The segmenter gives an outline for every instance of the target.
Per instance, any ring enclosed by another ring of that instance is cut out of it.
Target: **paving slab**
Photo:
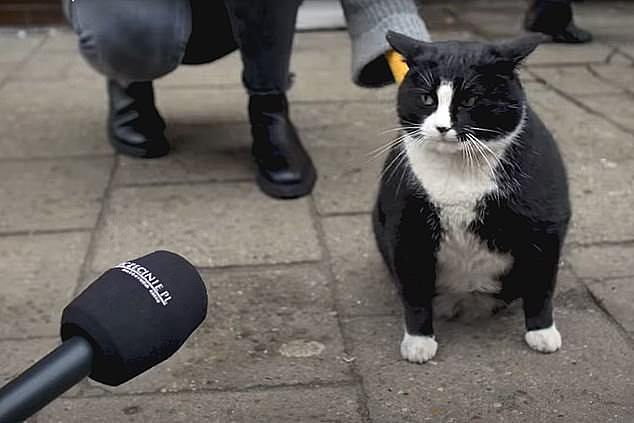
[[[156,93],[157,105],[167,122],[168,128],[171,124],[188,125],[214,125],[220,123],[248,122],[247,109],[248,98],[245,91],[242,87],[234,87],[212,88],[191,86],[193,87],[163,89],[157,88]]]
[[[39,51],[29,57],[27,61],[22,64],[20,71],[13,74],[11,79],[29,81],[35,80],[54,81],[59,80],[64,78],[68,75],[67,71],[73,62],[74,56],[65,52],[44,53]]]
[[[215,86],[220,87],[229,86],[242,88],[241,82],[242,64],[239,53],[235,52],[209,64],[195,65],[183,65],[178,67],[175,71],[156,81],[156,86],[161,88],[176,87],[199,86]]]
[[[533,90],[528,92],[529,101],[539,116],[553,134],[561,150],[565,160],[569,168],[581,165],[597,164],[607,166],[613,166],[609,163],[620,163],[634,158],[634,137],[629,133],[624,131],[602,117],[588,112],[560,95],[550,90]]]
[[[60,342],[59,338],[53,337],[24,340],[0,340],[0,350],[2,353],[2,366],[0,366],[0,388],[19,375],[58,346]],[[68,391],[62,396],[73,396],[79,394],[79,387],[75,386]]]
[[[630,41],[628,42],[622,42],[617,44],[616,46],[620,52],[627,54],[626,55],[631,59],[629,60],[634,60],[634,41]]]
[[[289,100],[316,101],[384,101],[394,99],[396,95],[396,87],[392,85],[380,88],[371,88],[373,89],[358,87],[352,83],[349,71],[342,70],[338,72],[331,70],[318,70],[306,72],[302,78],[298,73],[298,75],[292,89],[289,93]]]
[[[466,9],[458,8],[456,10],[459,21],[466,22],[476,27],[478,31],[488,37],[502,39],[512,37],[521,34],[521,29],[522,13],[509,13],[508,7],[479,7]]]
[[[318,149],[311,151],[311,155],[319,172],[319,179],[315,188],[314,195],[319,213],[323,215],[333,213],[368,212],[372,209],[378,182],[383,156],[373,159],[368,154],[365,149],[339,149]]]
[[[291,115],[294,122],[301,131],[307,144],[317,147],[358,147],[364,149],[369,153],[378,147],[387,143],[395,137],[394,129],[400,126],[396,115],[395,98],[380,102],[326,102],[322,103],[302,102],[297,102],[291,106]]]
[[[219,123],[211,125],[183,125],[175,124],[169,127],[167,132],[172,148],[169,155],[159,159],[147,160],[125,157],[121,157],[114,182],[118,185],[141,184],[154,184],[176,182],[182,182],[254,180],[255,170],[250,149],[251,141],[250,126],[246,123]]]
[[[440,350],[432,362],[420,365],[404,362],[399,355],[399,344],[402,333],[402,323],[399,318],[387,317],[378,318],[361,317],[344,322],[345,331],[353,345],[353,353],[362,374],[372,420],[381,422],[468,421],[477,420],[491,422],[505,421],[522,422],[547,421],[595,422],[599,421],[628,422],[634,410],[631,399],[634,394],[634,370],[631,365],[634,354],[629,343],[615,326],[611,324],[588,298],[575,295],[565,304],[556,305],[556,319],[563,338],[563,349],[557,353],[546,355],[532,351],[524,344],[522,314],[519,307],[492,320],[469,324],[441,322],[435,325]],[[601,341],[595,342],[594,333],[601,333]]]
[[[95,256],[92,269],[99,272],[129,257],[137,257],[157,249],[173,250],[189,258],[195,265],[203,267],[284,263],[319,260],[321,255],[307,199],[288,201],[274,200],[259,192],[254,183],[242,183],[222,184],[206,184],[119,188],[114,190],[106,211],[104,225],[98,231]]]
[[[1,82],[10,75],[17,66],[17,63],[0,63],[0,82]]]
[[[39,51],[46,53],[50,53],[54,52],[57,53],[62,52],[71,53],[78,53],[78,36],[69,28],[67,29],[63,28],[61,29],[57,28],[49,32]]]
[[[576,247],[571,249],[566,256],[566,261],[570,263],[576,275],[585,279],[598,279],[634,276],[634,246],[629,245],[599,245],[583,247]]]
[[[630,61],[629,65],[619,64],[593,65],[591,68],[596,74],[613,84],[631,92],[634,92],[634,67]]]
[[[0,37],[0,62],[19,62],[27,58],[42,41],[44,37],[43,35],[30,34],[24,38],[19,37],[15,34],[4,35]]]
[[[400,313],[400,307],[394,285],[377,249],[371,227],[371,219],[369,215],[345,216],[325,218],[322,222],[326,237],[326,241],[330,254],[330,264],[336,281],[335,292],[339,313],[345,316]]]
[[[28,161],[0,161],[0,178],[3,182],[0,186],[0,232],[5,232],[91,228],[95,225],[113,162],[111,158],[84,158],[79,161],[65,159]]]
[[[619,95],[605,95],[589,97],[580,97],[579,101],[596,112],[604,115],[608,118],[630,131],[634,134],[634,97],[629,94],[623,94]]]
[[[632,302],[634,299],[634,278],[630,278],[609,280],[598,282],[592,282],[587,285],[596,301],[634,338],[634,317],[632,313]]]
[[[629,241],[634,237],[634,216],[631,211],[631,205],[634,200],[634,184],[633,161],[626,161],[615,166],[613,162],[595,163],[576,163],[568,168],[570,182],[573,217],[568,241],[580,243]]]
[[[598,43],[593,43],[585,45],[568,45],[551,43],[552,44],[541,44],[528,58],[526,62],[529,66],[571,65],[589,63],[605,63],[609,55],[614,49],[606,45]]]
[[[0,114],[17,113],[27,116],[34,113],[51,112],[64,113],[71,118],[78,111],[92,112],[97,116],[106,116],[107,104],[105,81],[99,83],[72,78],[68,80],[52,81],[7,81],[0,89],[0,97],[2,101],[0,105]]]
[[[0,369],[0,386],[4,386],[9,381],[17,376],[33,364],[60,343],[53,335],[52,337],[27,340],[0,340],[0,347],[3,353],[3,365]]]
[[[0,272],[3,276],[0,282],[0,288],[4,294],[0,298],[0,338],[17,338],[43,336],[54,336],[58,333],[62,310],[70,300],[78,279],[90,236],[88,232],[40,235],[0,237]]]
[[[92,68],[81,55],[78,51],[66,54],[71,54],[70,64],[66,70],[66,74],[69,79],[86,82],[90,82],[99,87],[105,87],[105,77]]]
[[[300,389],[292,388],[269,390],[260,392],[206,393],[166,395],[122,396],[85,399],[59,400],[54,402],[37,415],[37,421],[95,423],[128,422],[185,423],[196,422],[219,423],[233,423],[268,422],[291,423],[301,422],[312,423],[358,423],[362,421],[357,413],[356,394],[354,388],[345,388],[316,387],[312,389]]]
[[[342,359],[344,355],[342,341],[327,280],[318,268],[305,266],[274,270],[256,270],[201,273],[208,286],[209,304],[207,318],[182,348],[169,360],[126,384],[113,388],[90,381],[90,388],[83,391],[82,395],[94,395],[109,391],[116,393],[132,393],[194,391],[204,389],[242,389],[267,386],[338,382],[351,380],[349,365]]]
[[[537,75],[541,79],[560,90],[572,95],[589,95],[610,93],[614,94],[623,92],[623,90],[608,83],[600,79],[589,70],[587,66],[571,66],[569,67],[536,67],[531,69],[532,73]]]
[[[106,155],[113,154],[113,150],[107,139],[105,125],[106,117],[105,113],[77,110],[71,114],[63,112],[49,111],[28,114],[11,112],[0,114],[0,125],[3,131],[0,140],[0,159],[17,158],[21,159],[32,158],[47,158],[92,155]]]

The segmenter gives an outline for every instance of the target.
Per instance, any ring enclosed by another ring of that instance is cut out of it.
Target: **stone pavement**
[[[75,50],[75,37],[64,31],[34,31],[21,38],[8,29],[0,33],[0,308],[0,385],[55,346],[61,308],[88,282],[111,265],[161,247],[182,253],[200,268],[210,292],[209,314],[205,323],[172,359],[116,390],[86,380],[30,420],[34,422],[367,422],[630,422],[634,413],[634,192],[634,4],[625,2],[585,2],[576,6],[578,23],[594,32],[597,42],[583,46],[544,45],[531,57],[523,74],[531,101],[558,139],[569,169],[575,216],[562,264],[555,314],[564,340],[563,350],[547,357],[524,346],[522,317],[517,307],[495,319],[475,324],[439,323],[440,350],[433,362],[420,366],[399,360],[398,344],[402,331],[397,300],[371,238],[369,218],[381,160],[372,160],[367,153],[390,139],[381,131],[394,127],[394,88],[363,90],[349,83],[349,45],[345,32],[298,34],[292,68],[299,76],[292,92],[293,116],[321,174],[313,196],[287,203],[268,199],[255,188],[249,154],[249,130],[246,120],[246,100],[239,78],[239,58],[234,55],[208,66],[182,68],[157,83],[157,95],[175,145],[173,154],[163,160],[143,161],[113,155],[104,135],[105,97],[103,81],[84,64]],[[435,39],[497,38],[517,34],[524,3],[501,1],[447,1],[424,6],[423,11]]]

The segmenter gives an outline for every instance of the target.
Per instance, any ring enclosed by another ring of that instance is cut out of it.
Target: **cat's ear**
[[[425,43],[400,33],[389,30],[386,36],[386,39],[392,48],[403,56],[407,60],[408,60],[417,54]]]
[[[495,45],[494,50],[498,60],[516,66],[525,60],[527,56],[535,50],[538,45],[551,39],[549,37],[543,34],[531,34],[512,39]]]

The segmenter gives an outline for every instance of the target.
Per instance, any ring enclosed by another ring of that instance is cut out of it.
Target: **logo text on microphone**
[[[157,276],[153,274],[150,270],[143,266],[134,262],[123,262],[114,267],[116,269],[128,274],[136,279],[145,287],[156,302],[166,307],[171,298],[172,298],[169,292]]]

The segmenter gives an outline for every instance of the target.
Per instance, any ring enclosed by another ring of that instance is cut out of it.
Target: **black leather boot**
[[[529,8],[524,17],[524,27],[527,31],[543,33],[552,37],[552,42],[559,43],[586,43],[592,41],[593,38],[591,33],[576,26],[573,21],[571,4],[569,2],[558,0],[542,0],[538,1],[534,1],[530,4]]]
[[[152,158],[164,156],[170,151],[170,145],[164,135],[165,123],[155,106],[152,82],[134,82],[125,87],[113,80],[108,80],[108,87],[109,102],[108,133],[110,142],[118,152],[132,156],[146,158]]]
[[[252,153],[258,168],[257,183],[261,190],[272,197],[284,199],[301,197],[308,194],[312,191],[317,177],[315,168],[308,154],[302,145],[298,135],[289,117],[287,97],[283,95],[251,95],[249,102],[249,114],[253,139]]]

